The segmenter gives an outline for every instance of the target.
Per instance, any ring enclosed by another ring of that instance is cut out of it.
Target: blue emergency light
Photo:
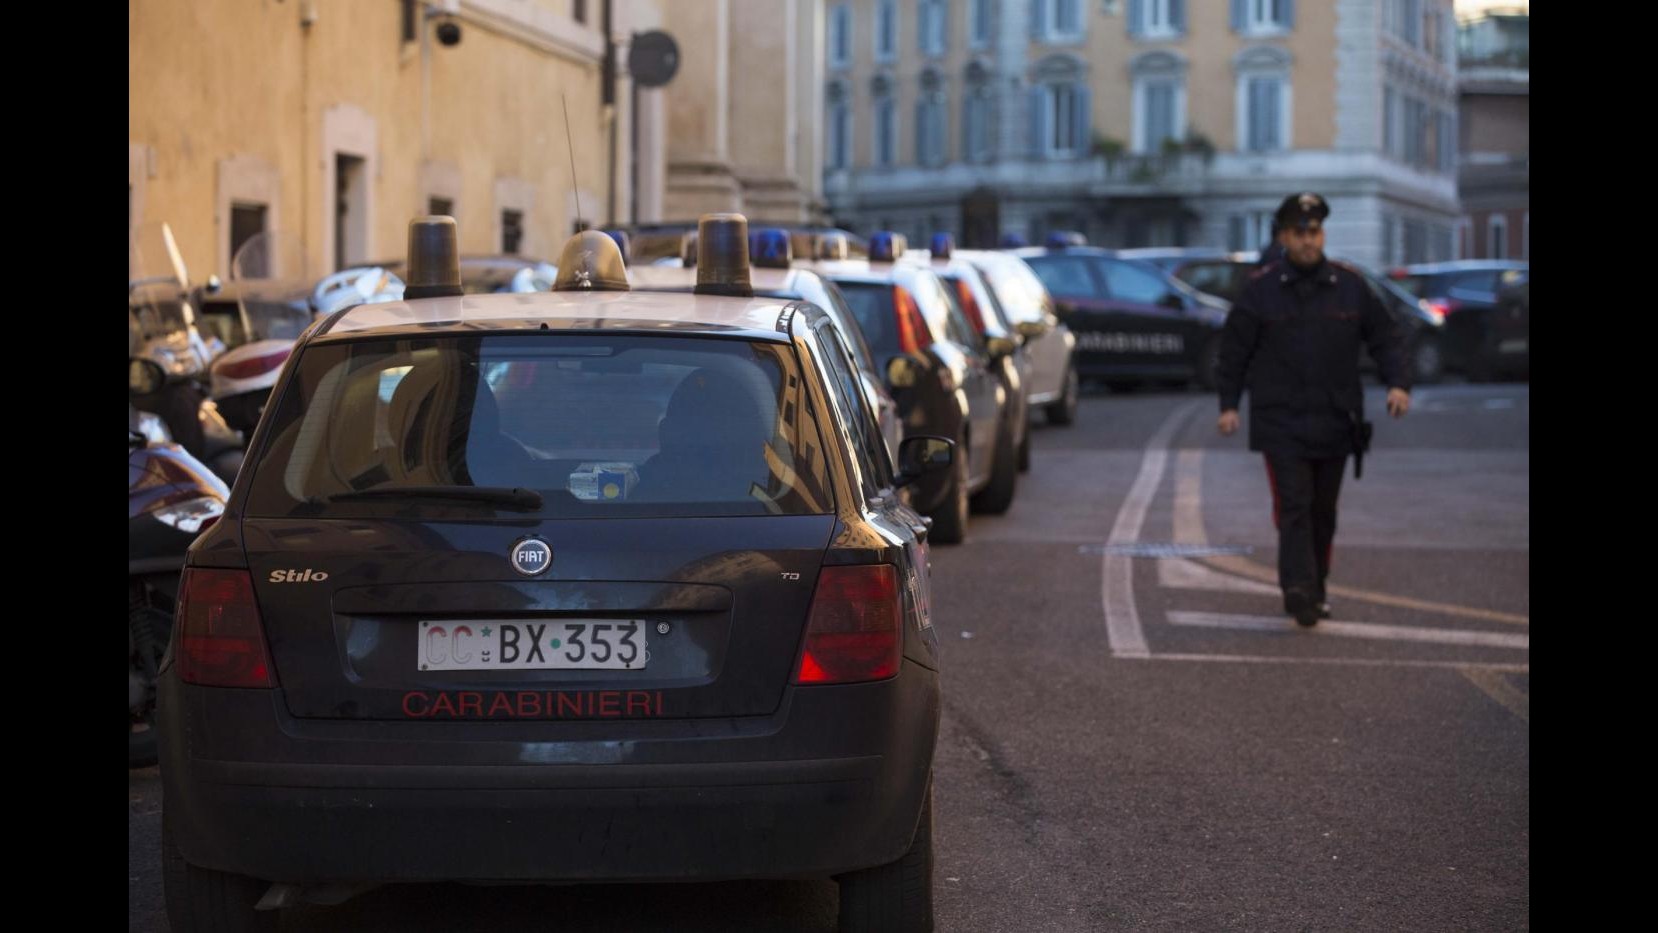
[[[894,262],[907,250],[907,239],[901,234],[890,231],[878,231],[871,235],[868,245],[868,259],[872,262]]]
[[[1068,247],[1078,247],[1087,245],[1087,240],[1084,234],[1077,231],[1069,231],[1057,230],[1049,233],[1045,240],[1045,247],[1052,250],[1062,250]]]
[[[793,258],[792,240],[788,231],[781,228],[759,228],[750,234],[750,258],[753,266],[760,268],[789,268]]]
[[[618,228],[613,228],[602,231],[616,243],[624,261],[631,261],[630,242],[630,236],[626,231]]]
[[[950,258],[954,248],[954,238],[949,232],[939,232],[932,235],[930,242],[930,249],[931,257],[936,260]]]
[[[999,249],[1013,249],[1022,248],[1028,245],[1028,242],[1022,234],[1010,231],[1002,234],[998,242]]]

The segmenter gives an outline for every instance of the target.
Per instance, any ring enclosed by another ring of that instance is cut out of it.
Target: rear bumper
[[[276,691],[201,689],[164,677],[160,721],[167,820],[186,859],[197,865],[279,882],[703,880],[764,877],[822,877],[893,861],[909,847],[930,771],[939,711],[937,674],[906,660],[898,678],[873,685],[791,688],[774,716],[713,721],[456,723],[299,721],[287,716]]]

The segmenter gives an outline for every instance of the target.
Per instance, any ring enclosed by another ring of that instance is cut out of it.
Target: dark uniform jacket
[[[1302,271],[1286,260],[1277,260],[1258,269],[1244,288],[1226,319],[1221,341],[1217,378],[1221,410],[1237,409],[1244,389],[1250,392],[1250,450],[1308,457],[1335,457],[1353,452],[1354,422],[1362,412],[1363,397],[1358,368],[1361,341],[1368,347],[1386,386],[1408,389],[1401,333],[1361,275],[1344,264],[1322,261],[1314,270]]]

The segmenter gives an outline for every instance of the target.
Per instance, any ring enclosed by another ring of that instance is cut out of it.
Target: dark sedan
[[[1466,260],[1409,266],[1388,273],[1401,286],[1424,301],[1431,312],[1444,321],[1444,346],[1448,365],[1462,371],[1475,381],[1485,381],[1512,374],[1529,373],[1529,262],[1497,260]],[[1506,302],[1501,293],[1525,285],[1525,301],[1517,300],[1512,294]]]
[[[1195,382],[1205,388],[1213,388],[1220,333],[1229,304],[1200,293],[1145,261],[1122,258],[1113,250],[1069,244],[1057,239],[1048,246],[1013,251],[1032,267],[1055,299],[1056,311],[1076,338],[1076,366],[1080,377],[1101,380],[1116,391],[1144,382],[1175,383]]]

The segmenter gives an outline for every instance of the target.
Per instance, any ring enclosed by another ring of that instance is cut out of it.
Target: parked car
[[[631,294],[620,254],[608,236],[587,230],[565,247],[554,292],[425,299],[353,307],[301,337],[223,514],[189,550],[159,705],[165,898],[174,933],[278,927],[272,906],[335,902],[378,883],[455,881],[494,883],[810,878],[838,880],[841,931],[932,930],[932,763],[940,716],[939,664],[922,518],[891,491],[951,464],[951,440],[907,437],[897,471],[858,439],[868,436],[838,327],[813,304],[747,295],[729,264],[720,294]],[[412,257],[413,281],[459,292],[459,283],[432,283],[442,255]]]
[[[1059,316],[1077,337],[1077,367],[1081,376],[1100,380],[1114,390],[1124,390],[1141,383],[1196,383],[1206,389],[1214,386],[1221,330],[1230,304],[1198,292],[1146,262],[1120,258],[1115,251],[1075,244],[1077,236],[1050,235],[1046,246],[1012,251],[1030,265],[1054,297]]]
[[[981,348],[969,322],[950,306],[943,282],[925,265],[900,261],[907,246],[903,236],[883,231],[870,236],[870,259],[825,261],[806,264],[838,285],[877,360],[882,362],[889,388],[898,403],[906,437],[925,435],[949,437],[957,442],[955,470],[915,485],[912,504],[935,519],[932,541],[954,544],[964,539],[974,497],[981,511],[1010,500],[1017,477],[1017,453],[1003,413],[1008,400],[991,367],[995,356],[1013,352],[1011,342]]]
[[[1441,380],[1447,368],[1443,337],[1443,319],[1428,308],[1427,303],[1406,292],[1398,283],[1361,264],[1337,258],[1361,274],[1372,291],[1384,305],[1401,333],[1414,384],[1430,384]],[[1202,291],[1234,302],[1246,283],[1259,267],[1257,253],[1233,253],[1221,258],[1194,258],[1177,265],[1173,271],[1175,277]],[[1361,347],[1360,366],[1363,371],[1375,371],[1375,365],[1367,350]]]
[[[992,301],[1023,336],[1032,361],[1031,374],[1027,390],[1027,404],[1030,409],[1042,408],[1049,424],[1068,425],[1074,423],[1080,396],[1080,378],[1076,362],[1076,337],[1056,314],[1054,300],[1041,280],[1026,262],[1008,253],[982,250],[956,250],[953,257],[969,262],[982,273],[989,287]]]
[[[1511,372],[1529,372],[1529,262],[1501,260],[1465,260],[1408,266],[1388,272],[1405,289],[1426,302],[1426,308],[1444,321],[1443,340],[1447,366],[1466,373],[1470,379],[1483,382]],[[1523,284],[1527,285],[1525,301],[1500,302],[1501,291]]]
[[[460,257],[459,263],[462,289],[465,294],[524,293],[550,290],[557,275],[557,267],[542,260],[514,255],[478,255]],[[385,268],[400,279],[407,281],[406,267],[401,259],[372,264]]]

